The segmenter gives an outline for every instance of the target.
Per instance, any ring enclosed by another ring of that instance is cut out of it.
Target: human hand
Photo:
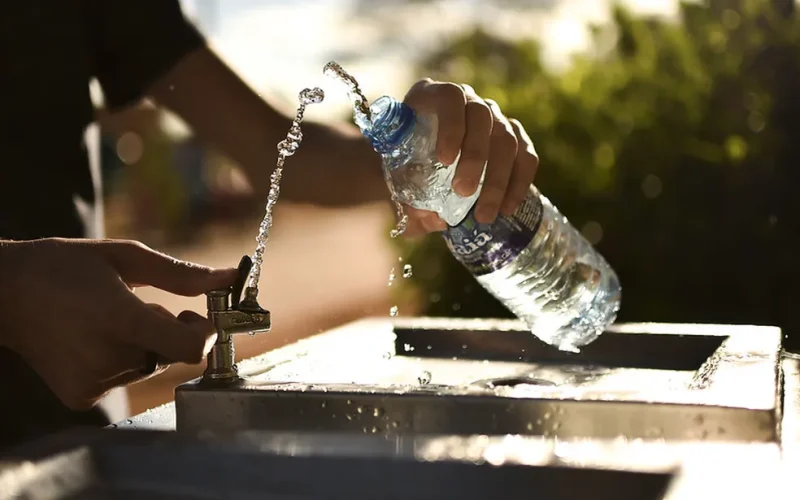
[[[474,194],[478,187],[485,165],[486,172],[482,190],[475,207],[475,217],[478,222],[487,223],[494,221],[498,214],[511,215],[524,200],[537,171],[539,160],[531,140],[525,130],[517,120],[507,118],[493,100],[480,98],[470,86],[424,79],[412,86],[405,98],[405,103],[421,114],[435,114],[438,120],[437,143],[437,157],[443,164],[452,164],[461,155],[453,181],[453,188],[456,193],[465,197]],[[430,212],[407,207],[409,222],[405,235],[410,236],[446,229],[446,225],[437,214]]]
[[[138,242],[115,240],[78,240],[53,238],[24,242],[0,243],[0,274],[3,286],[0,292],[0,343],[17,353],[38,373],[53,392],[66,406],[74,410],[89,409],[112,388],[136,382],[154,374],[144,374],[147,352],[153,352],[170,362],[200,363],[217,338],[208,319],[186,310],[176,317],[159,305],[145,303],[132,293],[135,286],[154,286],[175,294],[190,296],[229,286],[236,280],[236,269],[213,269],[178,260],[155,251]]]

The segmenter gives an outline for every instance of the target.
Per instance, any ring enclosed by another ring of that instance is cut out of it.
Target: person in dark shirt
[[[170,292],[192,296],[232,284],[236,271],[210,269],[173,259],[135,242],[90,239],[103,233],[86,219],[87,209],[100,202],[99,179],[91,175],[85,138],[94,113],[88,82],[96,78],[102,89],[105,106],[112,111],[149,99],[183,117],[198,138],[219,149],[242,166],[258,194],[266,194],[277,145],[292,122],[247,87],[206,45],[204,39],[184,17],[176,0],[28,0],[3,3],[0,13],[0,305],[0,445],[18,442],[75,425],[105,425],[110,422],[100,403],[110,390],[142,379],[146,352],[152,351],[172,361],[199,363],[215,339],[207,320],[187,311],[176,317],[156,304],[145,304],[132,293],[135,286],[157,286]],[[463,196],[475,192],[485,165],[486,175],[475,216],[488,223],[500,212],[511,213],[521,203],[539,165],[532,143],[518,122],[505,117],[494,102],[480,98],[469,86],[424,80],[412,86],[405,100],[419,112],[438,115],[437,155],[450,164],[461,154],[453,188]],[[282,198],[334,207],[388,199],[379,159],[354,126],[304,124],[304,142],[282,184]],[[445,224],[434,214],[410,209],[408,236],[442,230]]]

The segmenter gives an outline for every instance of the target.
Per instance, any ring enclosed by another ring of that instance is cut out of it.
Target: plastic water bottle
[[[532,185],[524,203],[510,216],[499,215],[492,224],[479,224],[472,214],[483,183],[483,178],[476,193],[463,198],[453,191],[452,182],[458,161],[451,165],[442,164],[436,157],[436,117],[419,116],[408,106],[386,95],[370,105],[371,121],[362,125],[362,131],[382,157],[385,174],[400,202],[416,208],[436,212],[449,226],[442,234],[452,254],[476,277],[477,281],[529,327],[532,333],[545,342],[562,350],[575,352],[596,339],[616,318],[620,303],[621,288],[616,274],[606,261],[551,203]]]

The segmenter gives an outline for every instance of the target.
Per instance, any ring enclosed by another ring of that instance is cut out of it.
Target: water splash
[[[270,188],[265,209],[265,215],[259,227],[259,231],[256,241],[256,248],[252,258],[252,266],[248,281],[247,286],[256,289],[260,280],[262,262],[272,224],[272,212],[280,192],[280,184],[285,161],[288,157],[293,155],[298,149],[303,137],[300,125],[303,119],[305,110],[308,105],[320,103],[324,100],[324,91],[319,88],[306,88],[300,92],[298,97],[299,105],[295,117],[285,139],[277,145],[278,157],[275,168],[270,179]]]
[[[323,71],[324,75],[341,83],[345,86],[349,97],[353,106],[354,120],[356,124],[362,130],[371,128],[372,123],[371,118],[371,111],[369,106],[369,102],[361,90],[357,81],[354,77],[345,71],[339,64],[334,61],[330,61],[324,66]]]
[[[391,287],[396,279],[395,268],[393,267],[390,272],[388,280],[388,284],[387,286]]]
[[[396,317],[398,314],[398,307],[395,305],[390,308],[389,315],[392,317]]]
[[[402,273],[403,278],[407,279],[412,277],[413,273],[413,269],[411,265],[412,264],[405,264],[403,268],[403,275]]]
[[[323,68],[324,75],[344,85],[352,105],[355,123],[363,132],[367,132],[372,127],[371,112],[368,100],[360,88],[357,80],[334,61],[330,61]],[[391,199],[395,207],[397,222],[396,227],[390,231],[390,238],[396,238],[403,234],[407,228],[408,218],[397,195],[388,171],[383,168],[384,179],[390,192]]]

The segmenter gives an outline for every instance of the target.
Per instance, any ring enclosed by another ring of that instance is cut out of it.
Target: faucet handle
[[[238,309],[242,296],[242,294],[252,266],[252,260],[248,255],[244,255],[241,259],[238,268],[238,277],[232,288],[231,295],[231,309]]]

